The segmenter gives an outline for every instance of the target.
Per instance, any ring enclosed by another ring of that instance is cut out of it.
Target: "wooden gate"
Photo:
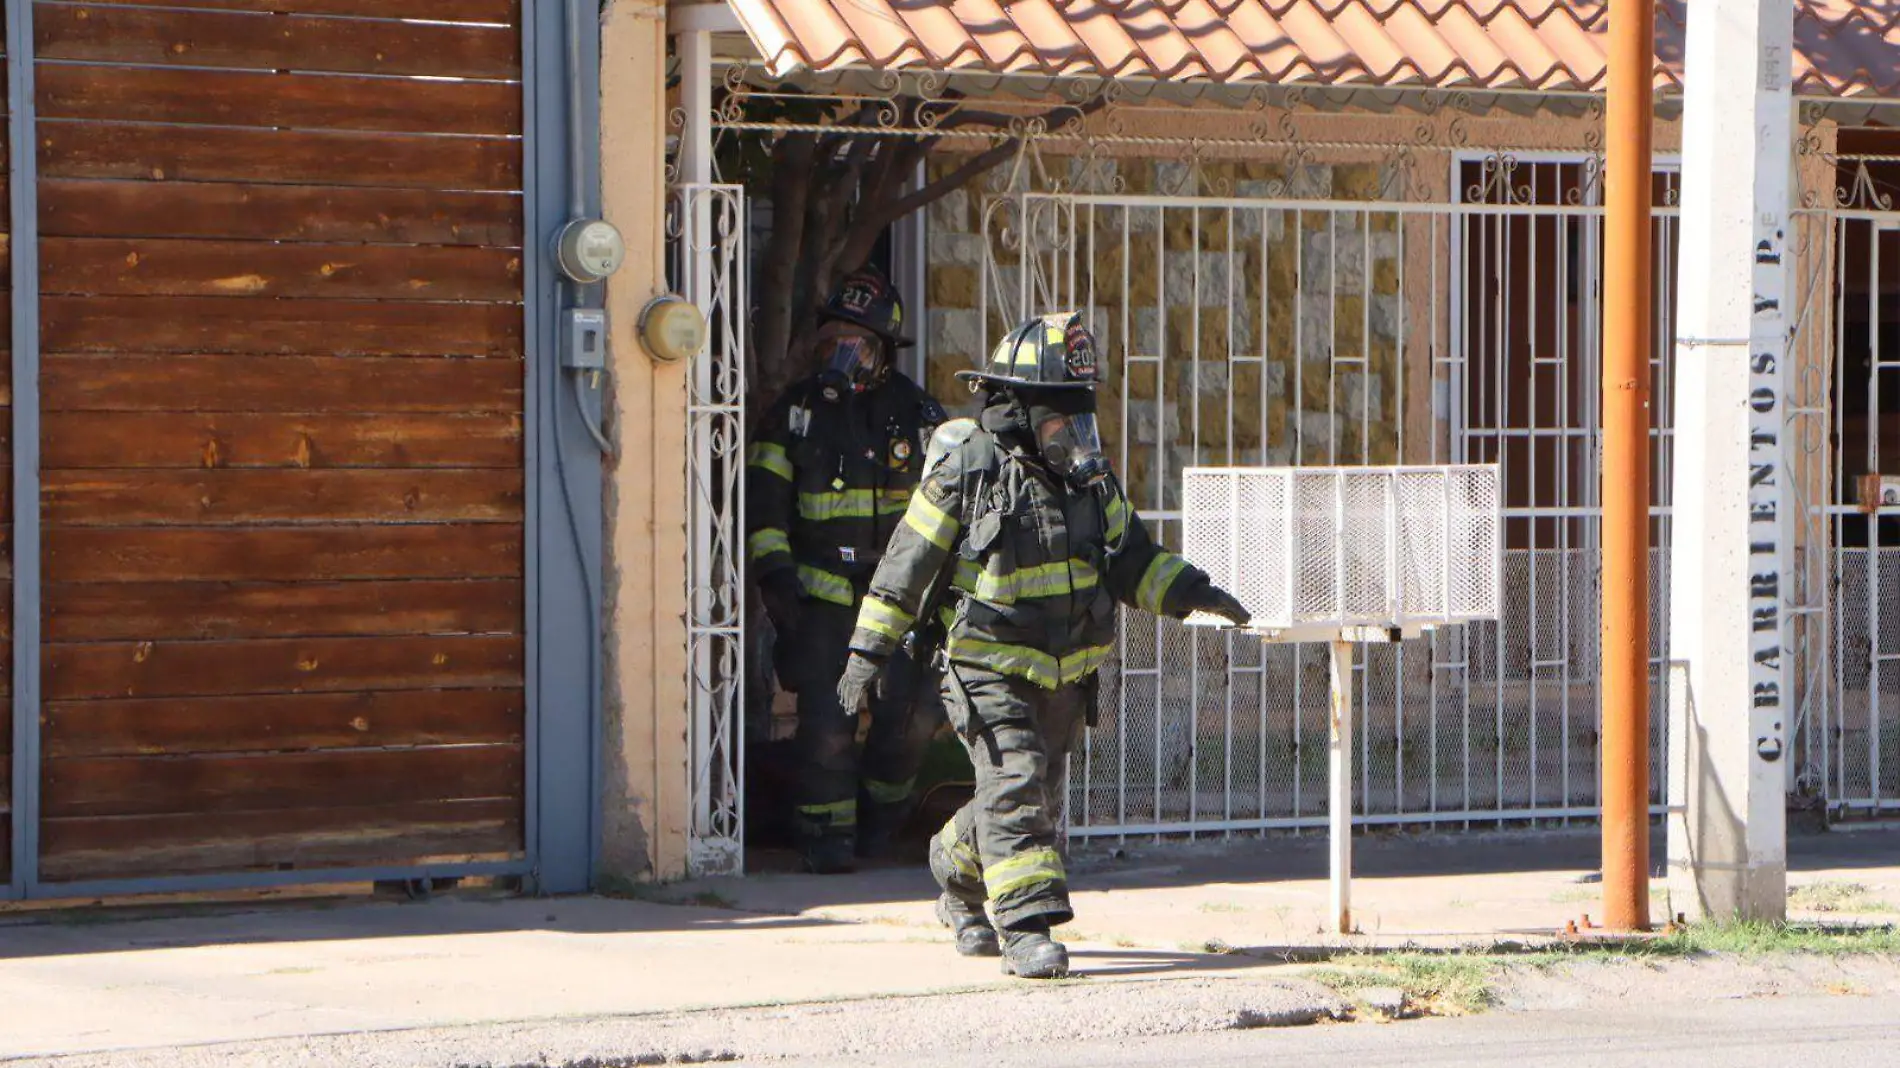
[[[524,855],[524,398],[522,29],[519,0],[194,0],[191,10],[120,0],[106,4],[40,3],[33,8],[39,286],[40,667],[38,880],[45,885],[187,873],[302,870],[521,859]]]

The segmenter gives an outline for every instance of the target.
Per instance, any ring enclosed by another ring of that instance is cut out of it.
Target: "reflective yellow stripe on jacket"
[[[797,569],[797,575],[802,589],[808,597],[849,608],[857,605],[852,583],[846,578],[808,566],[800,565]]]
[[[906,490],[847,489],[833,492],[801,493],[798,500],[799,516],[809,521],[822,522],[840,519],[870,518],[874,515],[892,515],[905,511],[911,494]]]
[[[910,497],[905,513],[905,523],[932,544],[940,549],[949,550],[960,528],[959,520],[945,512],[927,499],[920,491]]]
[[[1023,646],[986,641],[952,635],[946,651],[952,659],[1024,679],[1048,689],[1077,682],[1102,667],[1112,656],[1112,646],[1104,645],[1077,649],[1058,658],[1049,653]]]
[[[895,640],[901,640],[915,622],[914,617],[899,608],[873,595],[864,598],[857,621],[857,627]]]
[[[748,451],[748,465],[767,471],[787,481],[794,480],[794,469],[783,446],[769,442],[759,442],[752,445]]]
[[[749,554],[751,559],[756,561],[776,553],[790,553],[791,547],[788,535],[785,530],[773,528],[763,528],[752,533],[748,539]]]
[[[1184,558],[1167,551],[1157,551],[1143,575],[1136,590],[1136,599],[1140,608],[1161,615],[1168,590],[1179,575],[1189,566]]]
[[[1129,509],[1125,498],[1118,494],[1110,498],[1105,508],[1105,517],[1107,521],[1106,539],[1112,544],[1119,541],[1127,529]]]
[[[1058,596],[1095,588],[1099,582],[1099,574],[1088,564],[1078,558],[1021,568],[1003,575],[993,575],[986,571],[978,572],[973,590],[977,599],[997,604],[1012,604],[1019,600]]]

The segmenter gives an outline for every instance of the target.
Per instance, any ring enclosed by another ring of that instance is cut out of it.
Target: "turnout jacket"
[[[1111,658],[1116,601],[1162,615],[1184,617],[1208,584],[1208,576],[1154,543],[1113,477],[1091,491],[1076,491],[1022,451],[980,428],[928,473],[910,500],[869,585],[851,642],[854,650],[881,656],[892,654],[940,585],[950,587],[945,656],[954,661],[1021,678],[1050,689],[1083,681]]]
[[[772,408],[747,456],[747,526],[749,559],[759,578],[793,566],[805,596],[851,608],[857,604],[853,583],[872,573],[901,517],[921,472],[925,440],[945,416],[940,405],[906,376],[893,372],[882,387],[841,400],[828,400],[817,377],[790,387]]]

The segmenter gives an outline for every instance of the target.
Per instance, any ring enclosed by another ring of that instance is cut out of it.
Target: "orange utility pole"
[[[1648,616],[1650,353],[1652,342],[1651,194],[1654,45],[1654,0],[1610,0],[1605,176],[1606,226],[1603,297],[1602,593],[1600,679],[1602,707],[1602,879],[1605,925],[1612,930],[1646,930],[1649,922],[1649,755]]]

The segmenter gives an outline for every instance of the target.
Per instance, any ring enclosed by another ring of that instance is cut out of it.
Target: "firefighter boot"
[[[806,838],[802,850],[802,860],[808,870],[816,874],[843,874],[855,871],[856,851],[853,836],[834,832]]]
[[[907,800],[891,803],[879,803],[861,790],[858,803],[858,822],[856,836],[856,856],[865,859],[888,860],[896,858],[899,835],[908,822],[914,806]]]
[[[956,951],[961,955],[971,957],[998,956],[1000,952],[997,934],[981,906],[972,906],[946,892],[939,896],[936,907],[937,919],[955,933]]]
[[[1069,961],[1066,947],[1050,937],[1048,923],[1036,918],[1005,929],[1002,938],[1003,969],[1005,973],[1029,979],[1061,978],[1069,973]]]

